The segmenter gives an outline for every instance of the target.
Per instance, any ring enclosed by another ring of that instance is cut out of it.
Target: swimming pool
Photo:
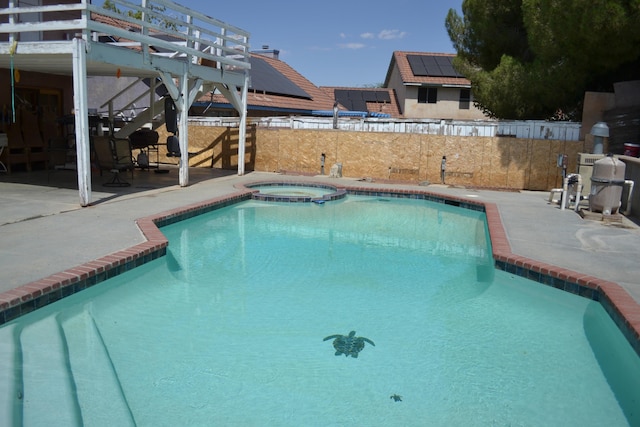
[[[633,395],[621,378],[609,372],[619,365],[610,352],[629,356],[629,346],[599,304],[493,269],[484,213],[426,201],[352,196],[320,206],[311,204],[281,205],[247,201],[162,228],[171,241],[167,256],[76,295],[4,326],[0,342],[37,345],[52,336],[61,356],[42,355],[40,370],[32,371],[23,367],[38,366],[38,352],[9,357],[24,374],[7,392],[24,407],[23,416],[38,417],[32,411],[40,397],[58,409],[67,407],[71,422],[85,416],[152,425],[189,425],[205,420],[220,424],[271,425],[477,425],[498,424],[627,425],[617,395]],[[331,341],[322,341],[327,335],[347,334],[352,330],[376,343],[364,347],[356,357],[336,357]],[[68,390],[70,398],[55,403],[50,395],[54,383],[56,390]],[[86,402],[88,394],[98,395]]]

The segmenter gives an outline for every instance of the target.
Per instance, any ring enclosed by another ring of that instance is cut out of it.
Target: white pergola
[[[8,16],[7,23],[0,23],[0,37],[8,41],[0,42],[0,68],[73,76],[74,103],[78,182],[81,206],[91,204],[90,133],[87,100],[87,76],[129,76],[162,80],[178,110],[178,132],[181,155],[179,170],[179,185],[188,186],[188,109],[200,94],[216,90],[225,96],[240,115],[238,159],[238,175],[244,175],[247,102],[247,90],[249,83],[249,33],[245,31],[168,0],[141,0],[140,5],[124,0],[111,1],[118,9],[114,11],[90,4],[90,0],[80,0],[76,3],[30,6],[19,6],[17,0],[9,0],[9,8],[0,9],[0,17]],[[164,114],[155,114],[153,102],[149,114],[142,116],[151,119]],[[133,126],[128,130],[122,129],[118,136],[127,136],[137,129]]]

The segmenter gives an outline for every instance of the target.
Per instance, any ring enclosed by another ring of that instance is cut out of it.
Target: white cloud
[[[347,38],[347,35],[344,33],[340,33],[340,38],[345,39]]]
[[[360,36],[361,38],[366,39],[373,39],[375,38],[375,34],[368,32],[366,33],[362,33]]]
[[[406,32],[395,29],[391,30],[385,30],[387,29],[380,31],[379,35],[378,33],[378,38],[381,39],[385,40],[398,39],[405,38],[403,37],[407,34]]]
[[[339,47],[341,48],[348,49],[352,49],[356,50],[357,49],[361,49],[365,47],[365,44],[361,43],[348,43],[344,44],[340,44]]]

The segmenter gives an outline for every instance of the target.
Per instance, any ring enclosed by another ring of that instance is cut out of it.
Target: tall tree
[[[586,90],[611,90],[614,82],[620,79],[640,79],[640,32],[635,28],[640,20],[640,0],[465,0],[462,5],[463,17],[451,8],[444,23],[458,54],[455,64],[459,71],[471,80],[476,104],[489,116],[512,119],[548,119],[560,112],[579,119],[581,112],[580,106]]]
[[[146,18],[149,22],[160,23],[162,27],[178,31],[178,25],[174,22],[166,18],[162,19],[158,18],[158,16],[162,16],[166,11],[166,7],[162,6],[156,6],[150,3],[147,7],[149,11],[155,15]],[[105,0],[102,7],[105,9],[121,14],[125,14],[120,10],[112,0]],[[129,9],[126,14],[130,17],[140,20],[142,19],[142,12],[138,10],[134,11]]]

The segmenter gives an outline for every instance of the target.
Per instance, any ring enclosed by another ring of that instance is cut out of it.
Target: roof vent
[[[259,50],[251,52],[251,53],[258,54],[264,56],[270,57],[274,59],[279,59],[279,50],[275,49],[270,49],[269,45],[262,45],[262,46],[261,50]]]

